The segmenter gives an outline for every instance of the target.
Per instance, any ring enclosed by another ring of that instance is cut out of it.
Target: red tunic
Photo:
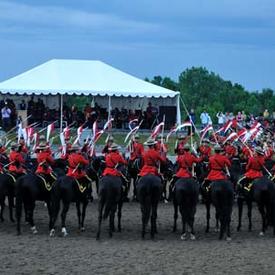
[[[251,156],[251,152],[252,150],[247,147],[243,147],[242,152],[244,158],[247,159]]]
[[[202,159],[203,158],[198,158],[193,155],[189,152],[184,152],[184,154],[179,156],[178,155],[177,162],[179,164],[179,168],[180,168],[176,174],[176,177],[188,178],[192,177],[192,175],[190,171],[192,169],[192,165],[201,161]]]
[[[120,164],[127,164],[126,160],[120,155],[118,151],[114,151],[116,152],[110,152],[110,153],[106,155],[105,160],[106,168],[104,169],[103,176],[109,175],[114,176],[121,176],[121,174],[116,168],[117,165]]]
[[[50,174],[52,171],[51,165],[55,162],[54,161],[50,153],[46,151],[45,151],[37,154],[37,158],[38,166],[36,172],[36,173],[43,174]],[[46,168],[44,165],[42,164],[46,164]]]
[[[210,171],[206,179],[212,181],[218,180],[222,180],[227,179],[227,177],[225,173],[223,171],[227,165],[227,167],[230,167],[231,165],[230,161],[226,156],[216,153],[214,155],[209,158],[209,169]]]
[[[261,177],[263,177],[262,169],[265,161],[265,158],[262,156],[253,156],[248,159],[248,162],[246,166],[246,171],[245,176],[250,179],[255,179]]]
[[[9,166],[9,171],[12,172],[22,174],[20,173],[25,173],[25,170],[21,165],[26,162],[25,161],[21,153],[13,151],[11,151],[9,158],[9,160],[11,164]]]
[[[67,174],[67,176],[75,177],[73,178],[79,179],[87,175],[83,168],[80,169],[76,168],[80,165],[88,165],[89,161],[84,158],[80,153],[71,153],[68,158],[69,166]]]
[[[226,145],[225,148],[225,152],[228,157],[231,158],[235,156],[237,151],[235,147],[232,145]]]
[[[141,143],[133,142],[132,145],[132,152],[130,154],[130,160],[132,160],[132,161],[142,156],[143,152],[144,152],[144,148],[142,144]]]
[[[158,162],[165,162],[165,157],[162,157],[159,152],[152,148],[149,149],[143,153],[142,157],[143,161],[143,165],[144,164],[139,175],[142,176],[144,176],[148,174],[159,175],[157,167],[158,167]]]
[[[160,141],[159,140],[155,146],[155,150],[159,152],[162,152],[165,157],[166,158],[168,150],[168,148],[167,144],[165,144]]]
[[[1,147],[0,148],[0,154],[5,154],[6,150],[7,149],[3,146]]]
[[[184,146],[186,142],[187,141],[184,140],[180,141],[177,145],[175,149],[175,153],[177,153],[177,155],[183,155],[184,153]]]
[[[211,153],[211,147],[210,147],[207,145],[202,145],[198,148],[200,149],[198,150],[201,154],[203,158],[204,159],[208,159],[210,157]]]

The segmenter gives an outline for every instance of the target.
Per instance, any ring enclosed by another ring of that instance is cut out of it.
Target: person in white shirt
[[[218,112],[216,115],[216,116],[218,119],[218,123],[219,127],[222,127],[226,121],[225,122],[226,118],[224,114],[223,113],[223,112]]]
[[[8,106],[6,102],[5,105],[1,110],[2,122],[3,129],[6,130],[9,128],[10,124],[11,110]]]
[[[209,123],[209,114],[205,111],[203,111],[200,116],[201,124],[202,124],[202,128],[205,128]]]

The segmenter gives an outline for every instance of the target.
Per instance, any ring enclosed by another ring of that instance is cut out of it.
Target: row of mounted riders
[[[33,218],[33,214],[36,201],[44,201],[48,207],[50,237],[55,235],[55,225],[62,200],[63,206],[61,217],[61,231],[64,236],[68,235],[65,223],[71,201],[76,203],[79,229],[84,230],[84,222],[86,209],[89,199],[92,199],[92,181],[96,182],[98,197],[98,225],[97,238],[100,239],[101,225],[102,219],[109,219],[109,233],[111,237],[115,229],[115,213],[118,212],[118,231],[121,231],[121,217],[122,205],[128,195],[132,178],[134,189],[134,195],[140,203],[142,216],[142,238],[144,238],[147,225],[151,217],[151,228],[150,232],[152,239],[157,232],[157,209],[160,199],[172,199],[174,207],[174,222],[173,231],[177,229],[178,208],[182,217],[182,239],[187,239],[187,230],[186,226],[190,226],[190,238],[195,240],[194,227],[194,218],[200,192],[206,206],[207,232],[209,231],[210,211],[210,205],[214,204],[216,211],[216,227],[220,227],[219,239],[223,239],[224,235],[230,240],[230,223],[234,197],[237,197],[239,216],[238,230],[241,229],[243,203],[246,202],[248,207],[249,231],[252,227],[251,219],[252,201],[256,202],[262,218],[262,229],[260,234],[263,235],[269,225],[273,226],[275,235],[275,194],[274,179],[266,175],[266,170],[274,168],[274,163],[271,158],[266,159],[261,148],[255,148],[253,156],[248,158],[245,166],[238,154],[230,159],[223,153],[223,149],[218,145],[214,146],[214,154],[208,158],[204,156],[198,157],[191,153],[189,144],[185,144],[182,151],[178,156],[175,165],[158,149],[156,140],[149,139],[145,144],[148,148],[139,156],[127,162],[119,152],[119,147],[113,142],[109,144],[105,157],[93,157],[90,161],[82,154],[79,146],[74,145],[69,148],[67,159],[61,159],[53,160],[50,150],[46,143],[41,143],[37,148],[37,159],[25,161],[21,147],[14,143],[11,146],[11,152],[8,158],[1,154],[0,201],[1,209],[0,218],[3,222],[3,213],[5,205],[5,198],[8,197],[10,220],[14,221],[13,217],[14,197],[16,202],[17,234],[21,233],[21,222],[22,210],[24,206],[25,219],[30,225],[33,233],[38,233]]]

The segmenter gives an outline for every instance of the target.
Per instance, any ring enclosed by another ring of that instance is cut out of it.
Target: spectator
[[[8,104],[9,103],[5,102],[5,106],[1,109],[2,120],[2,124],[3,128],[5,131],[8,130],[9,126],[10,126],[11,110],[8,106]]]
[[[226,121],[226,116],[222,113],[224,112],[218,112],[216,115],[217,119],[218,117],[218,122],[219,128],[223,126]]]
[[[26,110],[26,104],[24,98],[19,105],[19,109],[22,110]]]
[[[269,113],[267,109],[266,109],[263,114],[263,116],[265,119],[269,118]]]
[[[204,128],[208,125],[209,121],[209,117],[210,117],[208,113],[204,110],[201,114],[200,117],[201,122],[202,126],[202,128]]]

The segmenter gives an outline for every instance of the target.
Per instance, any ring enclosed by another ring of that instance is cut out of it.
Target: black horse
[[[132,161],[133,160],[130,160],[128,162],[128,169],[130,180],[132,179],[133,185],[133,200],[136,200],[137,196],[136,186],[137,184],[138,175],[142,166],[142,158],[138,158]]]
[[[31,231],[35,234],[38,232],[33,219],[33,214],[35,206],[35,201],[44,201],[47,205],[49,217],[49,221],[51,218],[51,196],[52,184],[48,182],[40,176],[33,174],[28,174],[18,178],[16,182],[15,197],[16,195],[16,208],[17,230],[17,235],[21,234],[21,224],[22,206],[24,205],[26,220],[31,226]]]
[[[175,185],[174,196],[174,224],[173,231],[175,232],[177,227],[178,207],[179,207],[182,218],[182,232],[181,239],[185,241],[187,237],[186,232],[186,224],[189,225],[191,231],[190,236],[191,240],[195,240],[194,227],[194,219],[196,211],[196,208],[198,200],[199,190],[199,186],[197,182],[192,178],[181,178],[176,181]]]
[[[98,208],[98,228],[96,237],[98,241],[100,239],[102,219],[105,220],[109,217],[109,235],[111,238],[115,229],[114,222],[115,214],[118,207],[118,231],[121,232],[121,213],[123,200],[122,197],[123,182],[121,177],[108,175],[102,177],[99,182],[99,194],[98,192],[99,197]]]
[[[5,221],[4,220],[3,214],[4,212],[5,206],[5,202],[6,196],[8,199],[9,213],[10,221],[13,222],[14,222],[13,213],[14,202],[15,192],[15,184],[16,180],[15,176],[9,173],[3,173],[1,174],[0,175],[0,204],[1,208],[0,217],[1,222]]]
[[[157,210],[158,204],[160,200],[161,194],[163,189],[161,179],[157,176],[149,174],[141,177],[138,181],[137,186],[137,194],[141,209],[142,217],[142,238],[146,237],[145,236],[146,227],[149,221],[150,216],[151,214],[151,238],[153,239],[155,234],[157,233],[157,227],[156,223],[157,217]]]
[[[217,216],[220,223],[220,229],[219,240],[223,239],[225,232],[227,236],[227,240],[231,240],[231,233],[230,228],[232,209],[233,205],[234,195],[233,185],[230,181],[226,180],[218,180],[216,181],[212,181],[211,184],[211,199],[215,207]]]
[[[264,176],[253,181],[251,190],[253,199],[257,204],[259,212],[260,212],[262,219],[262,229],[259,236],[263,236],[268,226],[269,225],[273,226],[273,233],[275,236],[275,190],[274,183],[268,178]]]
[[[68,176],[64,176],[59,178],[58,178],[53,187],[51,195],[52,207],[52,218],[50,224],[50,235],[52,238],[55,234],[55,224],[59,213],[60,207],[60,203],[62,200],[63,206],[61,217],[61,225],[62,227],[61,232],[65,238],[68,234],[66,227],[66,218],[69,207],[71,202],[75,202],[77,211],[79,229],[84,232],[85,228],[84,225],[86,210],[88,203],[88,199],[91,193],[91,182],[89,178],[82,179],[78,180],[72,177]],[[80,205],[82,202],[82,210],[81,212]]]

